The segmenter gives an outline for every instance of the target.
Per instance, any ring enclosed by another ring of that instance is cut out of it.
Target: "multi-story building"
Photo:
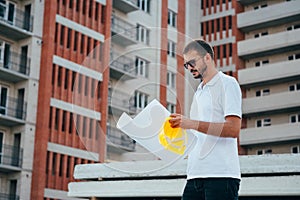
[[[237,45],[239,40],[243,39],[243,33],[237,29],[237,17],[238,13],[242,12],[242,8],[239,3],[235,0],[201,0],[201,12],[200,16],[201,26],[201,35],[203,39],[207,41],[213,46],[215,54],[215,63],[217,68],[221,71],[228,75],[234,76],[237,80],[238,70],[244,68],[244,64],[243,60],[238,57],[238,50]],[[239,153],[242,154],[244,153],[243,149],[239,147]],[[243,127],[246,127],[245,120],[243,120]]]
[[[35,15],[42,30],[42,48],[40,62],[35,63],[39,67],[38,99],[37,108],[37,112],[35,132],[35,137],[30,140],[30,148],[34,148],[34,153],[32,173],[31,194],[30,198],[21,198],[25,199],[67,199],[67,184],[73,179],[72,175],[76,164],[103,162],[105,158],[105,141],[107,110],[107,88],[109,77],[109,68],[107,67],[110,44],[105,42],[110,36],[111,1],[101,0],[47,0],[42,3],[35,1],[42,5],[39,14]],[[28,100],[31,101],[37,95],[31,95]],[[28,188],[27,192],[30,193],[30,185],[23,184]],[[43,15],[43,20],[39,17]]]
[[[0,199],[30,199],[31,180],[33,168],[32,166],[34,146],[33,145],[36,128],[37,97],[39,84],[39,70],[42,32],[41,21],[36,19],[37,16],[43,16],[43,3],[37,0],[19,1],[1,0],[0,3]]]
[[[241,131],[241,137],[240,144],[245,149],[247,154],[292,153],[299,153],[300,143],[300,67],[300,40],[299,36],[300,32],[300,1],[278,0],[273,1],[239,0],[239,2],[243,7],[243,12],[239,13],[237,17],[237,28],[241,30],[244,34],[244,39],[238,42],[238,56],[245,62],[244,69],[239,70],[238,77],[241,86],[244,90],[243,109],[243,113],[246,124],[246,128]]]
[[[107,160],[127,160],[156,159],[152,154],[148,152],[135,142],[116,128],[116,124],[121,114],[124,112],[130,113],[133,117],[143,109],[151,100],[157,99],[171,112],[189,113],[189,107],[185,106],[192,100],[192,95],[185,97],[185,77],[183,65],[183,59],[181,51],[186,40],[185,32],[186,28],[186,8],[188,7],[186,1],[164,1],[142,0],[114,0],[111,22],[111,36],[109,98],[109,111],[107,133]],[[199,31],[199,22],[193,28],[197,27]],[[190,17],[191,21],[195,20]]]

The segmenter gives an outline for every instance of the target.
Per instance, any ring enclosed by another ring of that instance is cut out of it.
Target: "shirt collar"
[[[220,77],[222,74],[222,73],[220,70],[218,73],[214,75],[212,79],[207,83],[206,84],[205,86],[211,86],[215,84],[220,78]],[[199,90],[203,89],[203,82],[202,80],[198,87],[198,90],[201,89]]]

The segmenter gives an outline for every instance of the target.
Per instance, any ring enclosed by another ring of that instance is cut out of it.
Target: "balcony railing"
[[[25,102],[23,102],[23,100],[11,97],[8,97],[8,98],[4,100],[5,102],[6,100],[6,104],[2,102],[4,101],[2,100],[0,107],[0,114],[2,115],[11,117],[23,120],[27,119],[26,118],[26,113],[27,103]]]
[[[238,71],[239,82],[241,86],[248,87],[259,85],[268,84],[283,81],[281,82],[285,82],[297,79],[299,80],[300,74],[299,66],[300,64],[300,59],[295,60],[279,62],[270,64],[264,65],[260,67],[254,67],[243,69]]]
[[[109,126],[107,128],[107,140],[108,144],[112,143],[112,144],[122,148],[129,151],[134,151],[135,149],[135,144],[136,144],[134,140],[133,140],[129,137],[121,132],[121,131],[116,128]]]
[[[242,109],[243,115],[249,117],[254,116],[258,116],[262,114],[271,114],[285,112],[291,112],[300,107],[300,91],[295,91],[291,92],[284,92],[272,94],[265,96],[246,98],[243,99],[243,103]]]
[[[120,56],[117,54],[112,52],[110,55],[111,60],[111,64],[110,65],[111,71],[110,76],[113,78],[125,80],[136,78],[136,74],[135,69],[134,60],[128,57],[124,56]]]
[[[289,1],[291,2],[276,3],[278,4],[271,5],[264,8],[249,11],[241,13],[237,15],[237,26],[245,32],[249,32],[251,31],[260,29],[274,26],[274,24],[278,25],[287,24],[296,20],[299,19],[300,13],[300,2],[298,1]],[[241,3],[245,3],[247,1],[240,1]]]
[[[2,4],[0,4],[0,34],[2,34],[9,38],[14,40],[18,40],[26,38],[31,36],[32,35],[33,27],[33,16],[30,15],[29,9],[28,8],[28,12],[25,12],[16,8],[12,8],[10,11],[7,6],[8,5]]]
[[[3,68],[5,72],[10,71],[14,73],[5,74],[1,72],[2,74],[0,75],[1,79],[9,79],[6,81],[16,81],[24,79],[24,77],[23,75],[28,76],[29,76],[30,70],[30,64],[31,60],[28,57],[15,52],[9,52],[9,56],[1,62],[0,63],[0,72]],[[22,75],[22,76],[23,77],[18,76],[18,74]],[[15,75],[15,77],[11,77]],[[3,74],[3,78],[2,76]]]
[[[137,43],[136,39],[137,33],[136,27],[133,25],[118,17],[114,15],[112,15],[111,20],[111,24],[112,40],[115,42],[124,46],[132,45]]]
[[[299,50],[300,48],[300,40],[299,36],[300,32],[300,29],[295,29],[297,30],[286,31],[272,34],[260,37],[261,38],[253,38],[238,42],[238,56],[243,58],[244,59],[249,59],[266,56],[274,54],[285,53],[289,51],[295,50]]]
[[[240,135],[240,144],[243,145],[255,145],[266,143],[275,142],[279,142],[292,141],[292,140],[296,141],[300,139],[300,124],[298,123],[291,123],[287,124],[273,125],[267,127],[253,128],[242,129]]]
[[[128,112],[133,114],[136,112],[136,108],[134,106],[134,102],[130,100],[129,94],[118,90],[114,90],[111,88],[109,88],[108,98],[108,102],[109,106],[113,108],[116,111],[112,111],[113,114],[116,114],[116,112],[120,114],[121,114],[124,112]]]
[[[2,146],[2,150],[0,147],[0,165],[7,165],[21,168],[22,164],[23,149],[17,146],[15,146],[3,144]],[[1,148],[1,144],[0,146]]]
[[[20,199],[18,195],[12,194],[0,193],[0,199],[3,200],[19,200]]]
[[[127,13],[135,11],[139,9],[137,6],[137,0],[113,0],[113,7],[125,13]]]

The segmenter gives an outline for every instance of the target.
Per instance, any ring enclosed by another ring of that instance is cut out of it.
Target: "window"
[[[255,67],[259,67],[266,64],[269,64],[269,60],[263,60],[255,62]]]
[[[262,127],[271,126],[271,119],[270,118],[266,118],[264,119],[260,119],[256,120],[256,126],[257,128]]]
[[[300,58],[300,53],[296,53],[298,54],[293,54],[288,56],[288,60],[295,60]]]
[[[256,91],[256,97],[262,96],[266,96],[270,94],[270,89],[264,89]]]
[[[54,127],[55,125],[55,130],[58,130],[59,116],[59,110],[57,107],[55,110],[55,119],[54,124],[55,122]]]
[[[16,6],[14,3],[8,1],[2,0],[0,0],[0,19],[4,19],[6,21],[11,24],[14,24],[14,19],[16,14],[15,10]]]
[[[138,0],[137,3],[137,7],[138,5],[139,9],[148,13],[150,13],[150,0]]]
[[[67,48],[70,48],[71,40],[72,29],[70,29],[68,28],[67,42]]]
[[[261,4],[263,5],[258,5],[253,7],[255,11],[256,10],[262,8],[264,8],[268,6],[267,4]]]
[[[257,150],[257,155],[270,154],[272,154],[272,149],[264,149],[260,150]]]
[[[215,31],[219,32],[220,30],[220,18],[217,18],[216,23],[217,21],[217,27],[216,28],[217,30]]]
[[[148,73],[149,69],[148,66],[149,62],[141,58],[137,57],[135,63],[135,70],[137,75],[142,76],[147,78],[148,77]]]
[[[8,94],[8,88],[0,85],[0,114],[4,114],[4,116],[7,112],[7,108]]]
[[[257,155],[262,155],[263,154],[263,150],[257,150]]]
[[[170,10],[168,10],[168,25],[173,26],[171,27],[176,27],[177,25],[176,26],[177,22],[177,14],[174,12]]]
[[[172,72],[168,71],[170,72],[167,72],[167,86],[173,88],[173,89],[176,88],[176,74]]]
[[[71,134],[72,133],[74,124],[73,125],[74,121],[73,113],[70,113],[69,124],[69,133]]]
[[[63,111],[63,115],[62,126],[62,131],[65,132],[66,130],[66,124],[67,112],[65,111]]]
[[[268,35],[268,31],[263,31],[265,32],[256,33],[254,36],[254,38],[257,38]]]
[[[148,45],[149,43],[150,31],[143,26],[139,24],[137,26],[137,41],[141,42]]]
[[[176,51],[176,43],[170,40],[169,39],[168,44],[167,54],[172,57],[175,57]]]
[[[223,58],[225,58],[227,56],[226,45],[222,45],[223,51]]]
[[[295,91],[300,90],[300,83],[296,83],[289,86],[289,91]]]
[[[52,159],[52,175],[55,175],[56,173],[57,158],[57,153],[53,153],[52,156],[53,156]]]
[[[220,59],[220,46],[215,47],[217,48],[217,59]]]
[[[4,62],[3,61],[4,49],[4,45],[5,43],[4,42],[0,40],[0,63]]]
[[[148,95],[144,93],[137,91],[135,91],[134,100],[134,106],[139,109],[141,109],[145,108],[148,103]]]
[[[290,115],[290,123],[295,123],[300,122],[300,113],[298,114],[294,114]]]
[[[232,29],[232,16],[228,16],[230,17],[228,18],[229,20],[229,24],[228,22],[229,27],[227,28]]]
[[[64,35],[65,27],[63,26],[61,27],[60,40],[60,45],[63,46],[64,44],[64,38],[65,40]]]
[[[171,113],[175,113],[176,111],[176,105],[171,103],[167,103],[167,110]]]
[[[222,19],[223,31],[226,31],[226,26],[227,28],[226,23],[226,17],[223,17]]]
[[[63,168],[64,170],[63,166],[64,168],[64,155],[60,154],[59,170],[59,176],[61,177],[63,173]]]
[[[300,153],[300,146],[299,145],[297,146],[292,146],[291,149],[291,153]]]

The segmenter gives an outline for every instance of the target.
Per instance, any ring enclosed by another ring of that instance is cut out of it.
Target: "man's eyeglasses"
[[[191,68],[195,68],[196,64],[196,62],[202,57],[197,57],[199,58],[195,58],[185,63],[184,62],[184,66],[187,70],[189,65]]]

